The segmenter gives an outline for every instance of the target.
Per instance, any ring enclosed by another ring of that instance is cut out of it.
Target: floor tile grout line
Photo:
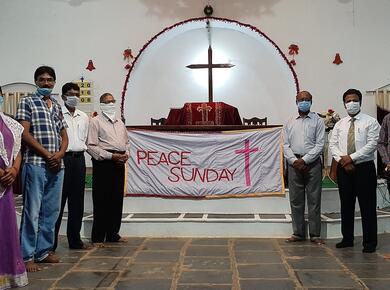
[[[239,278],[238,266],[237,261],[235,257],[235,252],[234,248],[235,244],[235,239],[229,239],[228,242],[228,248],[230,256],[231,265],[232,273],[232,290],[239,290],[241,289],[240,285]]]
[[[191,244],[192,238],[188,238],[185,242],[180,251],[179,259],[177,263],[176,264],[175,270],[172,279],[170,290],[176,290],[178,285],[178,282],[182,273],[183,273],[183,269],[185,257],[186,257],[185,254],[190,244]]]
[[[329,246],[323,245],[325,246],[323,246],[326,250],[341,266],[345,273],[348,273],[357,284],[361,285],[365,290],[369,290],[369,289],[363,280],[362,280],[345,265],[334,253],[335,252],[331,250]]]
[[[92,252],[96,251],[97,248],[92,248],[91,250],[87,250],[86,254],[85,254],[79,259],[77,263],[76,263],[66,271],[65,272],[62,276],[58,277],[54,283],[53,283],[49,289],[59,288],[57,287],[56,287],[59,281],[65,277],[68,274],[73,271],[73,269],[77,268],[80,263]]]
[[[304,288],[301,282],[296,275],[294,270],[289,264],[283,249],[282,248],[278,241],[274,239],[273,242],[274,245],[276,249],[278,249],[279,254],[282,261],[282,263],[286,268],[289,276],[293,281],[295,284],[295,289],[304,289]]]
[[[252,278],[242,278],[239,280],[249,280],[247,281],[251,280],[258,281],[256,280],[272,281],[291,281],[291,278],[290,277],[284,278],[276,278],[260,277],[254,277],[256,278],[250,277]]]
[[[134,261],[135,258],[137,253],[142,250],[142,249],[149,238],[144,238],[144,239],[141,244],[138,245],[132,255],[133,256],[128,257],[127,255],[128,260],[124,268],[119,273],[116,278],[112,281],[111,286],[114,290],[121,278],[123,277],[123,275],[130,265],[132,261]]]

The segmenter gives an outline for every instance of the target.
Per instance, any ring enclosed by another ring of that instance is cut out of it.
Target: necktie
[[[355,126],[354,124],[355,118],[352,117],[350,121],[351,123],[348,131],[347,146],[347,154],[349,155],[355,152],[356,151],[355,142]]]

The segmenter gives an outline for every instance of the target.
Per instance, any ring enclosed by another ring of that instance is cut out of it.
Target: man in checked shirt
[[[20,232],[22,255],[27,271],[34,272],[41,270],[37,263],[41,262],[48,263],[58,263],[60,259],[51,252],[53,247],[55,224],[59,214],[64,171],[62,159],[68,146],[68,137],[66,131],[66,126],[60,106],[55,99],[50,96],[56,80],[56,76],[53,68],[46,66],[41,66],[35,71],[34,79],[38,88],[36,92],[21,99],[17,109],[16,118],[24,128],[22,139],[26,147],[22,172],[23,194],[23,211]]]

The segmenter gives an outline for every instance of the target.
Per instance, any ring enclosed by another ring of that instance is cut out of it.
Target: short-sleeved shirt
[[[45,101],[39,96],[34,94],[21,98],[16,114],[16,119],[19,121],[26,121],[30,123],[30,133],[34,138],[38,142],[47,150],[52,153],[59,151],[62,140],[60,133],[63,129],[67,127],[66,123],[64,120],[61,107],[55,99],[51,98],[52,104],[51,108],[49,109]],[[27,147],[24,156],[24,161],[33,165],[44,166],[46,165],[45,159],[31,149]]]
[[[64,118],[67,124],[68,144],[67,152],[78,152],[85,151],[87,148],[86,141],[88,132],[89,118],[85,113],[77,109],[74,110],[73,116],[68,109],[64,106],[62,110]]]

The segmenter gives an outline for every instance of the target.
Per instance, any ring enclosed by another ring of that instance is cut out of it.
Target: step
[[[292,230],[288,190],[285,197],[237,198],[199,200],[183,199],[170,199],[147,197],[125,197],[121,231],[122,236],[137,237],[265,237],[286,237],[290,235]],[[322,238],[336,238],[341,236],[340,210],[338,189],[323,189],[322,198]],[[380,181],[377,192],[378,204],[378,233],[390,232],[390,203],[386,185]],[[85,212],[83,220],[82,234],[85,238],[90,236],[92,224],[92,205],[91,190],[87,188],[85,196]],[[355,218],[355,236],[361,236],[361,221],[359,209],[357,204]],[[66,234],[67,213],[65,211],[61,227],[60,234]],[[21,206],[21,197],[17,197],[17,208],[18,220],[20,220]]]
[[[267,213],[243,214],[187,213],[123,213],[121,232],[122,236],[137,237],[235,237],[276,237],[274,238],[290,236],[292,227],[290,214],[271,214]],[[324,238],[337,238],[341,236],[341,222],[339,213],[322,214],[321,220],[322,230],[321,236]],[[386,233],[390,232],[390,207],[377,210],[378,220],[378,233]],[[83,237],[89,238],[91,231],[93,218],[92,213],[85,213],[81,232]],[[355,236],[362,236],[360,212],[355,212]],[[66,235],[67,214],[65,212],[61,226],[60,234]],[[18,218],[20,218],[20,208],[18,211]]]

